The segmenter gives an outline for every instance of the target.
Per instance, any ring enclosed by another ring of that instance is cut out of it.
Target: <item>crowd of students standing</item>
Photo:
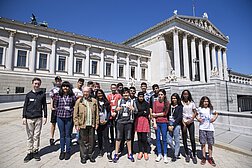
[[[51,104],[51,136],[49,140],[50,145],[55,145],[54,134],[57,123],[60,136],[60,149],[59,160],[69,160],[71,157],[71,146],[73,129],[77,137],[80,150],[80,160],[83,165],[89,160],[95,163],[94,151],[96,140],[95,134],[97,134],[98,147],[99,151],[98,156],[101,157],[106,153],[108,160],[117,164],[126,142],[127,148],[127,156],[131,163],[135,161],[133,154],[137,152],[137,160],[143,159],[149,160],[150,146],[154,141],[157,155],[155,161],[159,162],[163,159],[164,163],[168,163],[167,149],[170,145],[172,156],[171,162],[175,162],[179,158],[180,152],[180,130],[182,133],[182,138],[185,154],[185,161],[189,162],[191,158],[193,163],[197,164],[195,137],[195,120],[199,120],[199,141],[201,145],[202,155],[201,164],[204,165],[208,161],[211,165],[216,166],[212,153],[214,141],[214,128],[213,123],[219,114],[214,110],[209,98],[205,96],[201,98],[198,109],[196,106],[189,90],[184,90],[181,94],[173,93],[169,99],[164,89],[160,89],[157,83],[153,85],[151,94],[147,92],[147,84],[144,82],[141,83],[140,91],[136,94],[136,87],[127,88],[121,83],[110,85],[111,92],[106,95],[98,83],[89,81],[85,87],[83,78],[78,79],[75,89],[68,81],[63,81],[58,75],[55,79],[55,86],[50,90]],[[27,139],[27,154],[23,162],[27,162],[33,158],[38,161],[40,160],[39,149],[39,143],[42,123],[46,124],[47,120],[47,109],[45,93],[40,90],[41,80],[35,77],[32,81],[32,90],[26,96],[23,111],[23,124],[26,125]],[[138,150],[133,152],[135,132],[137,135],[137,142]],[[190,154],[187,143],[187,131],[189,135],[192,149]],[[151,129],[155,129],[155,140],[151,139]],[[208,152],[209,156],[206,156],[206,143],[208,146]],[[113,148],[115,154],[112,156]]]

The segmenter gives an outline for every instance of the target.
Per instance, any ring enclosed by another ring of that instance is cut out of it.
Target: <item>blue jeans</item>
[[[158,155],[162,153],[161,144],[161,137],[160,133],[162,134],[162,138],[163,146],[164,155],[167,155],[167,123],[157,123],[156,137],[156,141],[157,151]]]
[[[71,147],[70,145],[71,141],[70,137],[71,137],[72,122],[72,118],[63,118],[57,117],[57,122],[60,134],[60,144],[61,152],[65,152],[70,153]],[[65,147],[66,145],[66,149],[65,151]]]
[[[167,140],[169,145],[171,146],[172,150],[175,150],[175,153],[174,154],[176,158],[179,154],[180,146],[180,132],[181,126],[179,125],[177,125],[173,130],[172,132],[168,131],[167,136]],[[174,136],[175,145],[174,147],[173,143],[173,138]]]

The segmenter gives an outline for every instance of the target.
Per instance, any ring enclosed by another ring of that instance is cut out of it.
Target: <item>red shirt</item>
[[[167,116],[168,111],[169,109],[169,102],[167,102],[167,107],[168,107],[165,112],[164,110],[163,112],[164,106],[164,102],[155,101],[153,105],[153,113],[162,113],[165,115],[161,117],[157,117],[156,120],[157,123],[168,123]]]
[[[107,95],[107,98],[110,103],[111,108],[111,112],[114,112],[118,102],[118,100],[122,98],[123,97],[119,94],[118,93],[114,94],[111,93]]]

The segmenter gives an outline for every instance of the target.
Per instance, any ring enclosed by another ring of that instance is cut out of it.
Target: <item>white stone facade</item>
[[[41,77],[44,82],[50,79],[51,83],[56,75],[61,76],[63,80],[69,80],[75,83],[78,78],[84,78],[85,81],[92,80],[99,82],[107,88],[108,90],[107,83],[112,81],[115,83],[119,82],[128,83],[131,78],[133,78],[139,83],[143,81],[150,82],[149,71],[151,52],[146,50],[134,48],[125,45],[117,44],[106,41],[66,32],[34,25],[22,23],[3,18],[0,18],[0,64],[1,78],[4,74],[13,75],[17,75],[36,76]],[[6,84],[1,84],[0,93],[6,93],[6,87],[7,88],[12,86],[11,81]],[[30,81],[24,85],[26,91],[30,89]],[[10,93],[15,93],[16,88],[12,87]]]

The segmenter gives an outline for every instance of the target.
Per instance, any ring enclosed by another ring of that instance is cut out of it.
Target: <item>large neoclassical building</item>
[[[175,11],[172,17],[142,32],[120,44],[54,29],[8,19],[4,18],[0,18],[0,77],[1,80],[0,89],[0,94],[5,94],[8,87],[11,93],[20,93],[29,91],[31,79],[35,76],[42,78],[43,86],[47,91],[51,88],[54,77],[58,75],[67,80],[75,84],[78,78],[83,78],[87,81],[92,80],[100,83],[105,90],[108,90],[111,83],[116,83],[121,82],[127,85],[136,85],[137,88],[142,81],[147,82],[150,86],[155,83],[168,90],[168,96],[174,92],[180,93],[184,89],[190,89],[197,104],[201,96],[207,95],[213,100],[213,104],[217,109],[231,111],[241,111],[252,110],[252,80],[251,76],[242,74],[228,70],[227,53],[227,45],[229,38],[222,33],[218,28],[209,21],[206,13],[201,17],[195,17],[178,15]]]

